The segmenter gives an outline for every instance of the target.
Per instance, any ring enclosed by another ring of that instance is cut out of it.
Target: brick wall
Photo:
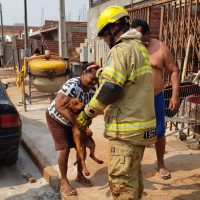
[[[75,51],[77,47],[80,47],[80,43],[83,43],[87,37],[87,23],[85,22],[66,22],[66,27],[67,31],[66,32],[67,44],[67,48],[69,55]],[[29,44],[32,48],[32,50],[33,52],[36,47],[39,48],[41,51],[43,45],[43,50],[49,50],[54,53],[58,54],[59,52],[59,45],[58,41],[50,40],[45,40],[31,39],[30,41],[29,39]],[[47,29],[54,27],[55,27],[58,25],[58,21],[55,21],[45,20],[45,24],[43,27],[44,30]],[[23,49],[24,47],[24,41],[22,40],[17,39],[16,43],[17,49]]]
[[[45,20],[45,24],[43,25],[43,29],[46,29],[54,27],[59,25],[58,21],[49,20]]]
[[[32,49],[32,51],[33,53],[35,48],[39,48],[42,54],[42,45],[43,47],[44,52],[46,50],[51,50],[49,51],[57,54],[59,53],[58,41],[47,40],[41,41],[43,40],[29,40],[29,44]],[[24,40],[17,39],[16,42],[16,48],[19,50],[24,48]]]
[[[83,43],[87,37],[87,23],[85,22],[66,22],[66,31],[67,49],[69,54],[73,52],[78,47],[80,47],[80,43]],[[53,27],[58,26],[58,21],[49,20],[45,20],[45,26],[44,24],[43,29],[48,29]]]
[[[73,46],[69,47],[69,51],[73,51],[77,48],[75,47],[80,47],[80,43],[84,43],[84,41],[87,37],[87,33],[85,32],[86,33],[80,32],[74,32],[70,33],[72,34],[72,45]]]
[[[29,40],[29,44],[32,48],[33,52],[35,48],[40,48],[38,49],[42,50],[42,46],[43,46],[43,50],[49,50],[54,53],[58,54],[59,52],[59,46],[58,41],[48,40]],[[68,52],[70,53],[74,51],[78,47],[80,47],[80,43],[83,43],[86,37],[87,37],[87,33],[76,32],[72,32],[72,42],[70,46],[69,47],[67,43]],[[18,39],[16,41],[16,45],[18,50],[24,48],[24,40]]]
[[[59,24],[59,22],[57,21],[49,20],[45,20],[45,25],[44,23],[43,29],[46,29],[58,26]],[[78,22],[66,22],[66,26],[71,27],[87,27],[87,22],[82,22],[76,21]]]
[[[43,47],[44,52],[46,50],[50,50],[50,52],[52,52],[56,54],[59,54],[59,46],[58,41],[47,40],[41,41],[42,40],[37,40],[37,48],[39,48],[42,52],[42,45]]]
[[[49,50],[54,53],[58,54],[59,52],[59,46],[58,41],[48,40],[29,40],[29,44],[32,48],[33,52],[35,48],[40,48],[38,49],[42,50],[42,44],[43,46],[43,50]],[[73,32],[72,35],[72,45],[68,47],[68,43],[67,46],[69,54],[70,53],[74,51],[78,47],[80,47],[80,43],[83,43],[86,37],[87,37],[87,33]],[[23,49],[24,47],[24,40],[18,39],[16,41],[16,46],[18,50]]]
[[[150,29],[151,37],[159,39],[160,25],[161,11],[161,7],[157,6],[153,6],[155,7],[151,7],[150,14],[150,20],[149,25]]]
[[[4,35],[17,36],[22,34],[23,31],[24,33],[24,26],[21,26],[17,25],[19,26],[12,25],[14,26],[10,25],[4,25],[3,29]],[[33,31],[39,30],[40,27],[28,27],[28,31],[31,29],[33,29]]]
[[[17,50],[25,48],[24,47],[24,40],[18,39],[16,39],[16,46]]]
[[[159,39],[160,27],[161,10],[161,7],[159,6],[152,6],[150,10],[149,20],[150,34],[151,37]],[[124,8],[129,9],[131,8],[131,5],[129,5]],[[138,12],[137,12],[136,15],[140,13]],[[141,18],[145,20],[147,19],[143,18]],[[137,18],[139,17],[134,17]]]

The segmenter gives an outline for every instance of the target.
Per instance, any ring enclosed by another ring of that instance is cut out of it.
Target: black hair
[[[40,54],[40,51],[37,47],[34,52],[36,54]]]
[[[120,30],[121,31],[124,33],[128,31],[130,28],[130,24],[129,17],[126,16],[126,17],[121,18],[118,23],[115,24],[115,27],[118,27]]]
[[[100,68],[98,65],[93,62],[89,62],[91,63],[84,63],[82,67],[82,75],[84,71],[84,73],[88,73],[92,72],[93,69],[97,69]],[[96,68],[94,67],[89,68],[89,66],[91,66],[92,65],[96,65]]]
[[[134,19],[131,24],[131,28],[134,28],[141,27],[142,31],[141,29],[142,34],[147,34],[145,33],[150,32],[149,26],[147,22],[145,20],[137,18],[138,19]]]
[[[130,17],[126,16],[121,18],[116,22],[114,23],[110,23],[105,26],[98,34],[99,37],[102,37],[103,36],[105,32],[110,31],[111,28],[114,27],[118,27],[120,30],[121,31],[124,33],[129,30],[130,27],[129,18]]]

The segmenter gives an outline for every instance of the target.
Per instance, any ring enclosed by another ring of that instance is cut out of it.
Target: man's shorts
[[[46,111],[46,116],[48,127],[52,135],[55,145],[56,150],[63,150],[67,147],[71,148],[75,147],[75,144],[73,138],[72,130],[72,126],[68,126],[64,124],[58,120],[54,118],[50,115],[48,111]]]
[[[154,97],[154,102],[156,118],[156,124],[157,134],[158,138],[160,136],[164,136],[165,134],[165,103],[163,91],[162,90],[159,94]]]

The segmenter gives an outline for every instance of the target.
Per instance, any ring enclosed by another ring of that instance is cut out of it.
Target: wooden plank
[[[168,37],[168,46],[171,52],[172,46],[172,40],[174,32],[173,34],[171,26],[173,23],[174,22],[170,19],[173,18],[171,16],[172,12],[171,11],[172,7],[172,3],[168,3],[168,11],[169,9],[168,14],[168,28],[169,32]]]
[[[195,46],[195,50],[199,63],[200,61],[200,53],[197,48],[197,46]]]
[[[170,22],[169,17],[170,13],[169,4],[167,4],[167,23],[166,21],[167,25],[167,33],[166,44],[169,45],[169,34],[170,30],[169,25],[169,20]]]
[[[193,21],[192,12],[193,12],[192,5],[192,1],[190,0],[188,2],[188,37],[190,33],[191,34],[193,35],[194,33]],[[193,60],[189,60],[190,62],[189,66],[191,66],[190,69],[191,71],[193,69],[192,62],[193,64]],[[194,56],[189,57],[191,58]],[[193,52],[192,53],[193,55]]]
[[[152,1],[144,2],[139,2],[134,4],[133,8],[127,8],[128,11],[132,11],[145,8],[148,7],[156,6],[161,5],[162,5],[173,2],[174,1],[176,0],[150,0]],[[187,0],[183,0],[182,2],[184,3],[185,1],[189,1]],[[195,0],[192,0],[192,2],[195,2]]]
[[[200,70],[199,70],[193,81],[194,84],[198,79],[200,76]]]
[[[192,8],[191,0],[188,0],[188,24],[187,28],[188,36],[190,35],[190,31],[191,21],[191,8],[192,10],[191,6]]]
[[[150,21],[150,7],[148,7],[147,10],[147,22],[149,25]]]
[[[182,77],[181,81],[183,82],[185,80],[187,67],[189,52],[191,43],[191,39],[192,35],[190,35],[189,38],[187,46],[185,60],[184,59],[184,64],[183,68]]]
[[[193,47],[192,52],[192,65],[190,66],[194,66],[195,52],[196,40],[197,26],[197,21],[198,15],[197,17],[198,9],[198,0],[196,0],[195,9],[194,25],[193,37],[194,43],[192,43]]]
[[[164,5],[161,9],[161,13],[160,24],[160,28],[159,39],[162,40],[163,29],[165,28],[163,28],[164,22],[164,10],[165,12]]]
[[[181,0],[177,0],[179,1],[175,1],[175,7],[177,15],[176,16],[176,31],[177,33],[176,38],[175,42],[176,40],[176,50],[175,55],[176,55],[175,59],[176,59],[181,56],[180,55],[180,54],[178,50],[181,49],[180,53],[181,52],[182,54],[183,49],[181,45],[180,44],[181,35],[185,34],[184,33],[180,31],[181,25],[181,18],[182,20],[181,13],[182,15],[181,8]],[[179,4],[179,6],[176,5]],[[182,67],[181,65],[180,67]]]
[[[142,9],[140,9],[139,12],[139,18],[142,18]]]
[[[173,41],[174,33],[174,28],[175,24],[174,26],[175,22],[175,18],[176,8],[176,3],[174,6],[172,3],[172,10],[173,8],[172,15],[172,20],[171,18],[172,24],[171,37],[171,45],[170,49],[171,51],[173,47],[173,43],[174,39]]]
[[[181,46],[184,47],[184,43],[185,39],[184,41],[185,36],[184,33],[185,35],[186,22],[185,22],[187,18],[186,13],[187,1],[184,1],[183,17],[182,19],[183,21],[182,20],[183,26],[182,32],[183,32],[181,36]],[[182,59],[183,55],[183,51],[182,50],[180,56]]]

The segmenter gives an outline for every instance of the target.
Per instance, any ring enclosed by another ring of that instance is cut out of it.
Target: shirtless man
[[[169,49],[164,43],[154,38],[150,38],[150,34],[149,27],[146,21],[139,19],[134,19],[130,27],[135,29],[142,33],[142,40],[148,51],[150,56],[150,60],[153,71],[153,78],[155,102],[156,123],[157,133],[157,141],[155,145],[157,157],[157,168],[159,172],[161,177],[165,180],[171,178],[170,172],[166,169],[164,161],[165,143],[166,145],[165,132],[165,105],[163,91],[164,84],[163,79],[163,74],[164,68],[166,68],[170,76],[172,87],[172,97],[170,101],[170,107],[172,111],[178,110],[180,105],[179,100],[179,92],[180,82],[178,73],[178,69],[175,62],[174,58]]]

